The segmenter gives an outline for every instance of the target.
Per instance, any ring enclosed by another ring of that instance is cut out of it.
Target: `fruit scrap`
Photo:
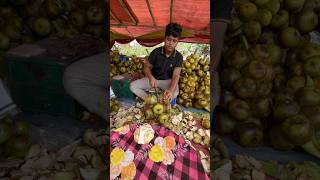
[[[115,130],[116,132],[120,132],[118,133],[125,135],[123,134],[127,134],[130,130],[130,129],[129,125],[124,125],[126,126],[123,126]]]
[[[193,137],[193,142],[196,143],[200,144],[202,142],[202,138],[199,134],[195,132],[194,134],[193,132],[194,139]]]
[[[121,127],[126,124],[129,124],[133,122],[139,123],[144,121],[144,116],[142,110],[135,105],[136,106],[128,107],[121,107],[119,111],[115,113],[116,112],[111,113],[110,122],[110,126],[112,129]]]
[[[193,137],[193,132],[190,132],[190,131],[186,133],[186,135],[187,139],[191,141],[192,139],[193,141],[194,135]]]
[[[202,126],[207,129],[210,129],[210,120],[207,118],[203,118],[201,124],[202,122]]]
[[[172,123],[175,125],[182,121],[183,113],[179,113],[179,114],[173,117],[172,119]]]

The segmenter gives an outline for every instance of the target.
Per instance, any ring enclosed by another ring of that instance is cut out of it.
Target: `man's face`
[[[176,47],[178,43],[179,39],[179,38],[171,36],[166,36],[165,39],[165,50],[168,52],[172,52]]]

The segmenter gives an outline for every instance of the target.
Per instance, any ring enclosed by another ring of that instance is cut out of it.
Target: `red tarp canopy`
[[[180,40],[184,42],[205,43],[210,43],[210,0],[110,0],[110,27],[112,32],[110,35],[112,46],[115,40],[120,43],[127,43],[135,39],[141,44],[147,46],[153,46],[162,42],[164,37],[164,30],[166,25],[170,22],[175,22],[181,24],[186,35]],[[147,38],[146,40],[145,36],[150,34],[153,34]]]

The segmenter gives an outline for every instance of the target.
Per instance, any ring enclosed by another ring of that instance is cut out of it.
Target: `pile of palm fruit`
[[[119,51],[115,50],[110,53],[110,60],[111,58],[110,67],[110,74],[111,78],[117,75],[119,75],[127,73],[134,73],[136,72],[141,73],[143,72],[144,62],[142,59],[135,56],[130,57],[127,61],[121,61]]]
[[[221,102],[218,108],[216,127],[219,134],[230,135],[240,144],[245,147],[257,147],[263,142],[267,142],[276,149],[285,151],[298,147],[302,147],[308,152],[320,158],[320,93],[319,89],[320,75],[320,45],[312,41],[311,35],[319,26],[318,22],[320,6],[320,0],[235,0],[231,19],[225,41],[225,47],[219,72],[221,78],[222,90]]]
[[[210,107],[210,61],[206,58],[200,57],[196,54],[192,54],[186,58],[186,59],[183,63],[182,71],[180,76],[179,85],[179,95],[177,100],[179,104],[184,106],[188,108],[192,107],[200,109],[205,109],[209,111]]]

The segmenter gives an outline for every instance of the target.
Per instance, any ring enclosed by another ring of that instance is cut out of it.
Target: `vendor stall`
[[[139,0],[110,0],[110,32],[113,32],[110,36],[111,41],[111,45],[113,45],[114,41],[127,43],[135,39],[141,44],[145,46],[155,46],[163,41],[164,33],[164,27],[170,22],[176,22],[182,25],[183,29],[183,42],[206,43],[210,43],[210,1],[206,0],[192,1],[194,0],[176,1],[165,0],[161,1]],[[118,39],[119,33],[121,37]],[[113,35],[118,34],[118,36]]]
[[[210,125],[209,110],[210,105],[208,96],[210,96],[210,74],[209,69],[210,59],[204,51],[194,50],[185,55],[179,85],[180,92],[177,98],[169,102],[164,99],[162,89],[157,89],[153,91],[147,91],[148,95],[145,101],[138,100],[129,87],[131,82],[144,76],[143,72],[144,62],[150,56],[148,51],[141,58],[135,55],[127,56],[122,53],[121,46],[110,51],[111,87],[115,96],[111,101],[111,111],[110,122],[111,132],[110,136],[111,178],[148,179],[210,179]],[[163,42],[166,25],[171,22],[179,23],[183,28],[181,42],[209,44],[210,40],[210,4],[208,0],[194,1],[132,1],[112,0],[110,6],[110,42],[111,46],[117,43],[124,44],[134,41],[146,47],[153,47]]]

